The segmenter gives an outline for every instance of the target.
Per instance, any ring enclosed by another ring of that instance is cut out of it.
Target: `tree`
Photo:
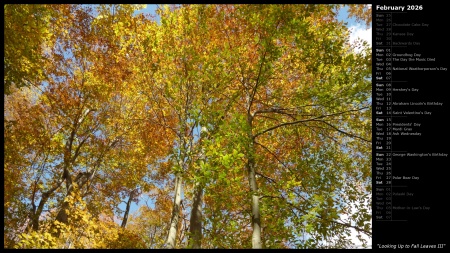
[[[370,77],[370,58],[363,54],[355,56],[346,45],[344,27],[340,26],[333,17],[333,6],[287,6],[267,8],[260,6],[225,6],[223,11],[228,12],[224,20],[218,19],[223,26],[220,30],[226,33],[221,41],[229,44],[232,49],[229,63],[236,71],[235,89],[240,91],[241,98],[234,110],[241,111],[241,116],[234,114],[234,118],[243,119],[234,132],[245,131],[241,135],[241,142],[245,148],[246,164],[251,192],[253,247],[262,247],[261,230],[261,219],[259,207],[258,185],[264,180],[274,183],[271,174],[266,175],[259,171],[271,169],[269,165],[256,171],[256,164],[267,164],[268,160],[264,156],[274,159],[291,174],[296,174],[290,167],[298,167],[299,159],[283,161],[266,145],[262,144],[264,135],[277,131],[266,141],[276,144],[273,136],[284,136],[282,129],[286,128],[285,133],[292,134],[290,127],[305,127],[312,128],[302,137],[316,142],[315,146],[329,145],[324,142],[326,137],[342,146],[349,141],[338,141],[336,134],[358,139],[363,142],[363,150],[369,151],[369,138],[360,137],[365,133],[353,134],[362,126],[370,133],[368,121],[369,112],[370,82],[364,81],[364,77]],[[359,113],[367,120],[361,122],[358,117],[350,116],[356,120],[354,130],[346,125],[337,126],[328,122],[334,122],[344,115]],[[366,162],[362,164],[365,178],[369,177],[367,156],[363,156]],[[333,100],[329,94],[340,89],[338,83],[343,89],[337,100]],[[296,155],[307,150],[295,152],[294,148],[278,147],[277,150],[282,150],[288,154],[290,149]],[[309,58],[322,58],[324,62],[309,62]],[[313,47],[321,40],[325,46],[318,49]],[[354,76],[349,76],[349,69],[354,69]],[[263,24],[257,15],[266,17]],[[339,100],[348,102],[345,107]],[[271,173],[284,175],[276,170]],[[257,172],[260,176],[259,184],[256,176]],[[365,210],[365,219],[370,216]],[[323,222],[321,227],[326,227],[327,223]],[[297,177],[296,184],[301,182]],[[354,104],[362,104],[359,108]],[[323,129],[318,131],[313,128]],[[357,144],[360,149],[362,144]]]
[[[141,188],[146,191],[150,190],[148,164],[164,151],[164,147],[158,144],[160,137],[153,138],[158,128],[149,123],[144,127],[131,123],[144,109],[145,105],[128,96],[133,93],[135,83],[126,81],[132,76],[132,61],[126,61],[133,50],[119,59],[122,63],[128,62],[128,67],[119,68],[115,76],[111,76],[104,68],[118,65],[120,62],[109,59],[102,61],[105,50],[110,53],[123,52],[123,43],[115,37],[103,34],[98,23],[92,23],[92,9],[88,7],[67,5],[59,10],[67,16],[67,23],[61,25],[61,32],[53,34],[58,38],[54,46],[46,52],[50,64],[43,67],[48,79],[43,83],[36,82],[32,91],[33,101],[25,103],[33,110],[24,117],[19,115],[25,108],[16,102],[6,108],[12,120],[27,128],[10,127],[11,135],[4,132],[6,136],[20,136],[17,142],[8,144],[7,149],[12,145],[27,146],[23,151],[25,164],[11,156],[5,162],[10,172],[28,165],[28,173],[14,180],[24,180],[33,187],[24,191],[19,198],[29,200],[27,207],[30,219],[28,227],[40,232],[40,223],[43,214],[50,214],[49,218],[57,220],[50,229],[54,237],[59,237],[61,231],[52,228],[62,228],[58,224],[69,224],[70,204],[66,197],[71,196],[74,183],[80,188],[82,198],[89,200],[87,204],[93,214],[99,215],[100,211],[95,208],[108,208],[112,211],[120,202],[119,194],[130,189]],[[126,6],[119,8],[120,18],[129,20],[135,7]],[[22,94],[10,94],[12,99]],[[8,208],[4,213],[10,213],[14,208]],[[96,192],[102,194],[92,196],[95,187]],[[95,201],[103,202],[101,207]],[[125,168],[130,173],[122,173]],[[117,37],[123,36],[118,32]],[[134,19],[135,24],[140,22]]]

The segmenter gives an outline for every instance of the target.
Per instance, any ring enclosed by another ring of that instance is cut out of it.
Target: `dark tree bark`
[[[123,228],[125,228],[127,223],[129,212],[131,205],[131,203],[136,194],[136,190],[134,190],[130,192],[129,197],[127,203],[126,209],[124,215],[121,226]]]
[[[189,248],[197,249],[201,249],[202,233],[202,207],[203,199],[202,201],[203,193],[203,188],[201,184],[197,184],[195,187],[194,192],[193,202],[191,211],[190,222],[190,231]]]

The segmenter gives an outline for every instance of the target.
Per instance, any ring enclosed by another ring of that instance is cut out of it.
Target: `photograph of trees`
[[[155,14],[142,13],[146,5],[6,4],[4,8],[4,248],[318,248],[343,248],[370,247],[372,231],[372,175],[371,170],[372,130],[372,47],[363,41],[350,42],[350,29],[337,15],[341,8],[364,26],[371,26],[371,8],[366,5],[282,4],[244,5],[155,5]]]

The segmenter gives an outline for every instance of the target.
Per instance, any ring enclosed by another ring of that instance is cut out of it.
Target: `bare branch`
[[[275,183],[277,182],[273,179],[269,177],[258,172],[255,172],[255,174],[260,176],[264,178],[269,181],[270,181],[274,183]]]
[[[254,116],[259,115],[257,114],[271,113],[275,113],[284,115],[288,116],[293,119],[296,120],[295,116],[299,115],[296,113],[289,113],[284,111],[288,111],[290,109],[276,108],[270,108],[268,109],[255,111]],[[263,117],[267,117],[268,116],[264,116],[260,115]]]
[[[277,128],[289,125],[292,125],[304,122],[317,121],[317,119],[325,118],[328,117],[335,116],[343,114],[354,111],[359,111],[367,108],[369,107],[365,107],[363,108],[350,110],[342,112],[335,113],[323,115],[314,118],[298,120],[296,121],[283,123],[269,128],[265,130],[254,135],[254,138],[258,137],[258,136],[270,131],[277,129]]]
[[[329,126],[339,132],[350,137],[356,138],[364,141],[369,143],[373,143],[371,142],[373,141],[367,140],[359,136],[355,135],[351,133],[349,133],[339,129],[331,124],[323,120],[317,120]]]

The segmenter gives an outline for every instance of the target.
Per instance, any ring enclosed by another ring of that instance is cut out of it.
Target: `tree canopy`
[[[4,248],[346,248],[354,246],[350,234],[355,232],[365,247],[371,235],[371,48],[364,42],[350,44],[350,31],[336,16],[342,5],[165,5],[157,9],[158,21],[152,16],[134,13],[143,5],[4,5],[5,74],[4,151]],[[349,14],[370,24],[369,6],[349,5]],[[140,204],[137,211],[131,212],[132,203]]]

